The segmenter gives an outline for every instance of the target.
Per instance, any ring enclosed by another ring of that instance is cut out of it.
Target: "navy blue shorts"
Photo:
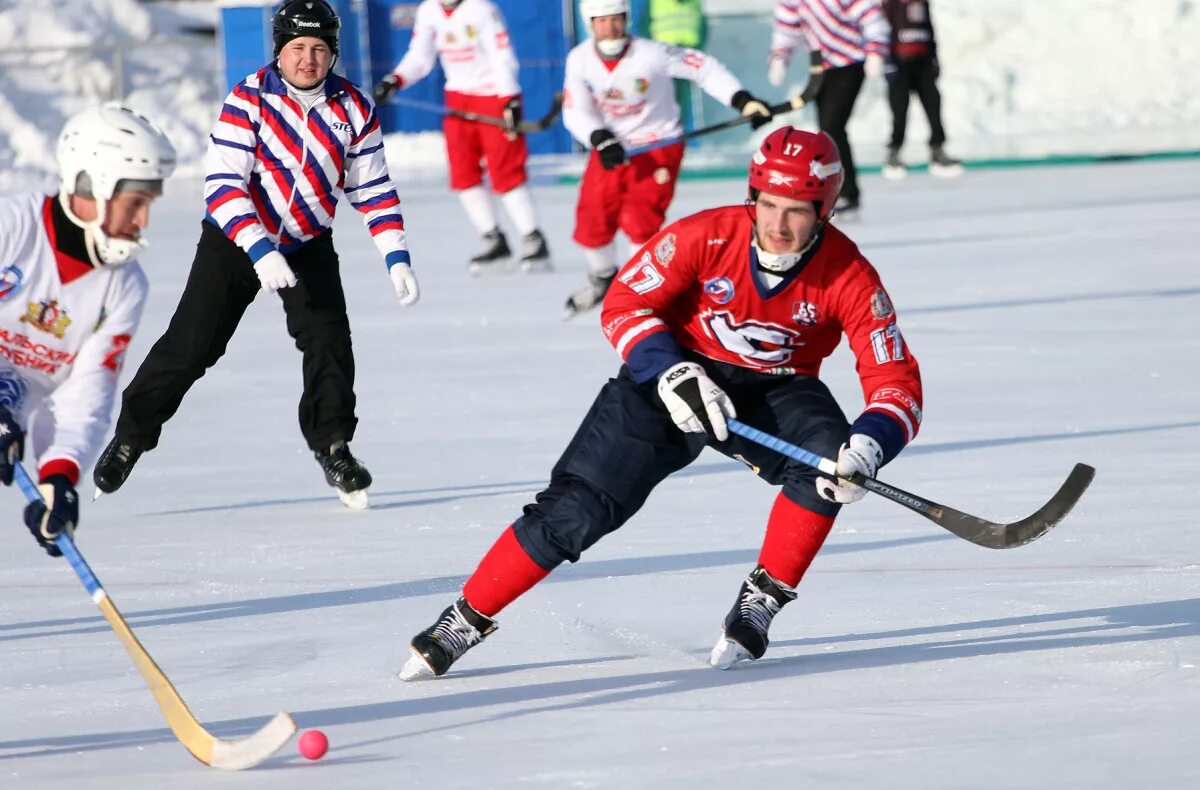
[[[639,385],[625,368],[603,388],[552,472],[550,483],[514,524],[516,536],[533,560],[549,570],[565,560],[575,562],[585,549],[626,522],[644,503],[652,490],[665,478],[693,462],[707,445],[744,463],[770,484],[782,487],[787,498],[822,515],[836,515],[840,506],[820,498],[815,489],[815,470],[732,434],[726,442],[718,442],[705,435],[684,433],[674,424],[658,395],[655,381]],[[848,436],[849,423],[827,387],[816,377],[784,377],[767,375],[706,359],[700,360],[709,375],[730,397],[741,421],[830,459],[835,457]]]

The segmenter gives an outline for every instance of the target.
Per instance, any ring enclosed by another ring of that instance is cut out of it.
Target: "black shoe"
[[[372,483],[372,477],[366,468],[352,455],[346,442],[340,441],[333,444],[328,451],[318,451],[314,453],[324,472],[327,483],[345,494],[367,489]]]
[[[486,249],[470,259],[469,270],[470,274],[479,274],[490,269],[500,268],[500,264],[511,259],[512,254],[504,234],[496,228],[481,236]]]
[[[940,177],[955,177],[961,174],[964,168],[961,161],[948,155],[942,146],[936,146],[931,149],[929,169],[931,174]]]
[[[550,269],[550,254],[545,239],[539,230],[535,229],[523,238],[523,250],[520,262],[521,267],[524,271]]]
[[[99,491],[110,494],[119,489],[127,479],[143,451],[114,437],[103,451],[94,469],[93,481]]]
[[[840,195],[836,201],[834,209],[835,214],[852,215],[856,214],[860,207],[860,199],[857,195],[852,197],[845,195]]]
[[[607,275],[597,275],[591,272],[588,276],[588,284],[573,293],[565,303],[565,317],[569,318],[580,313],[585,312],[602,303],[605,296],[616,274],[615,271]]]
[[[444,675],[458,658],[498,628],[497,622],[475,611],[464,598],[460,598],[456,603],[444,610],[435,623],[415,636],[411,643],[412,654],[399,675],[404,680]]]
[[[712,652],[709,663],[723,670],[739,660],[758,659],[764,655],[769,644],[768,631],[774,617],[785,605],[796,598],[795,590],[774,579],[763,568],[757,567],[742,584],[736,601],[724,621],[722,638]]]
[[[907,174],[907,168],[900,156],[899,149],[895,148],[889,147],[885,161],[882,167],[882,175],[886,178],[892,180],[899,180],[905,178]]]

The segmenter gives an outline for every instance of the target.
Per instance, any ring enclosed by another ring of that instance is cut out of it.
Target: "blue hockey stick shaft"
[[[727,418],[727,426],[731,432],[776,451],[784,455],[829,475],[836,475],[836,462],[787,442],[779,438],[745,424],[733,418]]]
[[[105,595],[102,585],[76,547],[70,535],[64,530],[55,537],[55,543],[66,558],[78,577],[94,600]],[[22,464],[18,461],[14,466],[14,478],[29,503],[44,501],[42,495]]]

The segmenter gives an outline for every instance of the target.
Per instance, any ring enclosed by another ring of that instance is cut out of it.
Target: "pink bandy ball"
[[[324,756],[328,748],[328,740],[324,733],[318,730],[309,730],[301,734],[298,743],[298,748],[301,755],[310,760],[317,760]]]

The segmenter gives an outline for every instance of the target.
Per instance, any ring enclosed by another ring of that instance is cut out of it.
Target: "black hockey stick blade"
[[[519,128],[522,133],[534,133],[544,131],[554,124],[558,117],[561,111],[563,99],[563,95],[560,90],[554,94],[550,108],[543,117],[535,121],[524,120],[519,124]]]
[[[1006,549],[1024,545],[1042,536],[1066,517],[1092,482],[1096,471],[1093,467],[1081,463],[1076,465],[1060,488],[1038,511],[1023,519],[1009,523],[998,523],[985,520],[908,493],[876,479],[857,476],[852,481],[879,495],[905,506],[937,524],[952,533],[979,546],[994,549]]]

